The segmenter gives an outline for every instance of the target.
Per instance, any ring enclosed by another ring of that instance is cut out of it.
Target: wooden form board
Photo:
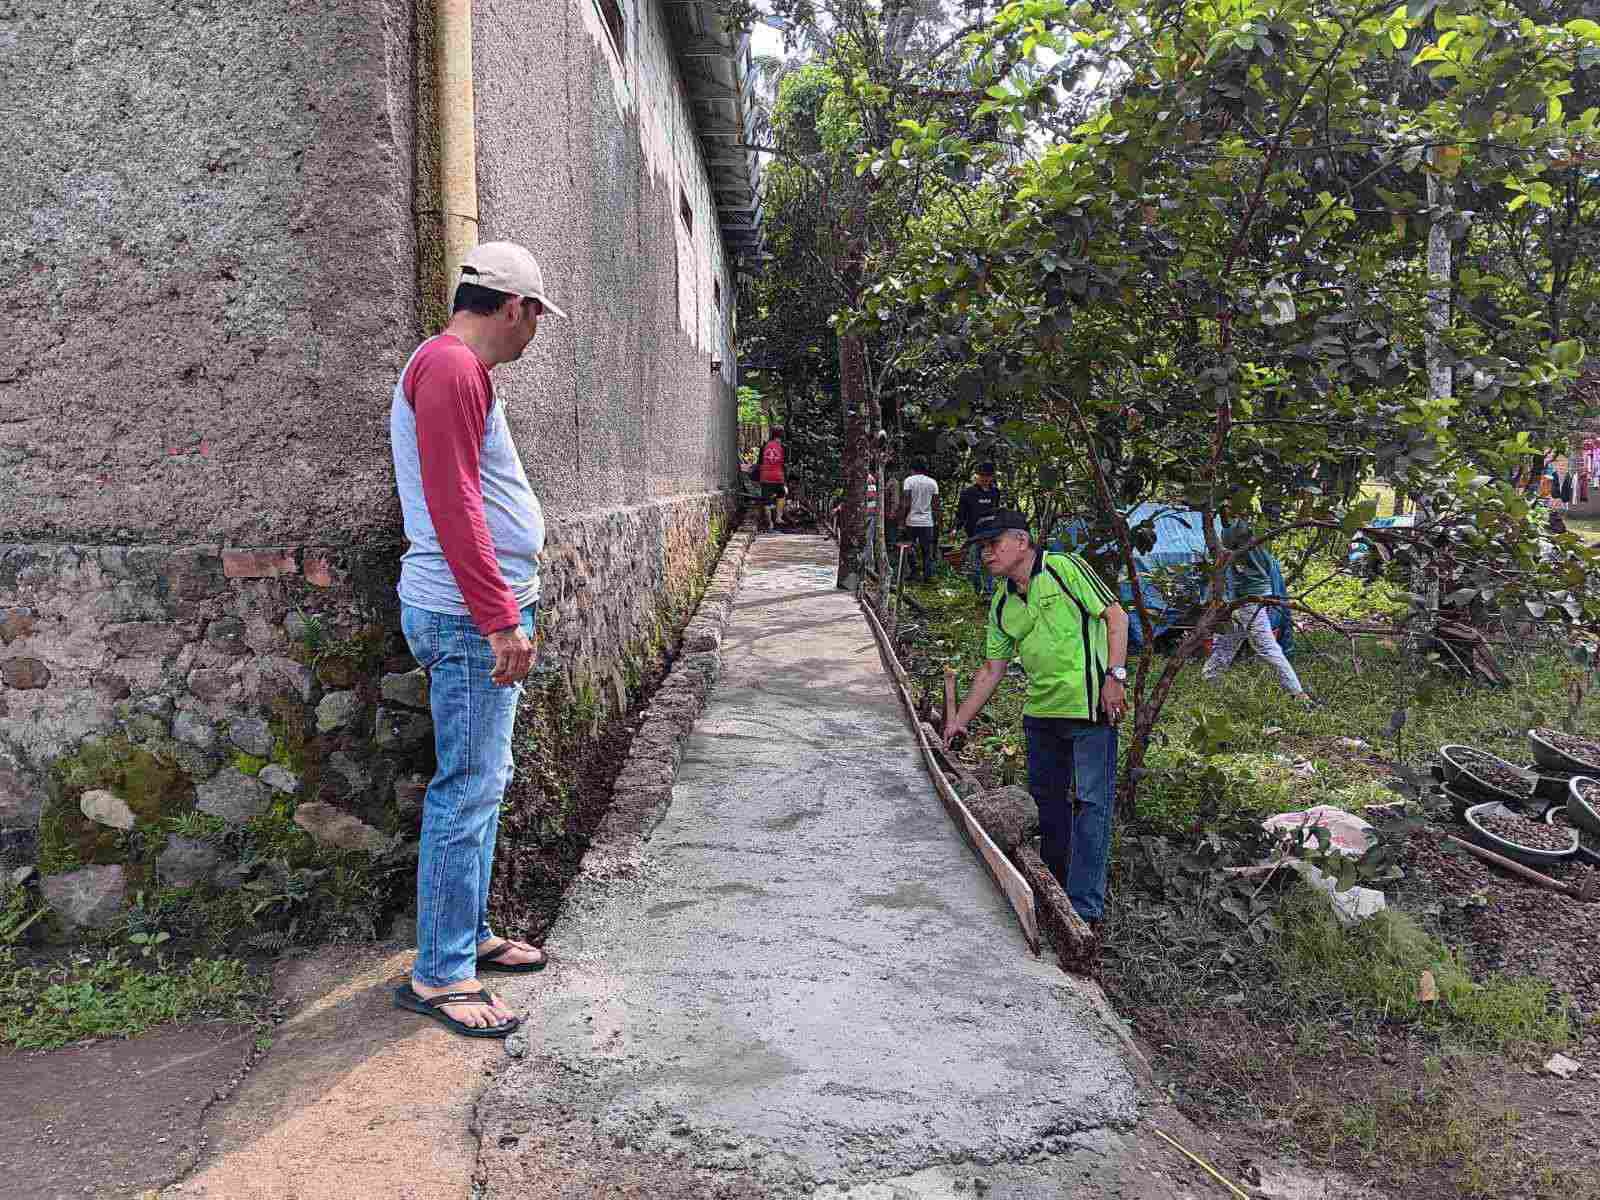
[[[926,769],[946,810],[1014,911],[1031,950],[1036,954],[1040,952],[1040,936],[1032,887],[991,838],[966,806],[938,763],[937,755],[918,719],[905,672],[871,606],[863,601],[861,607],[895,679],[896,688],[921,750]]]

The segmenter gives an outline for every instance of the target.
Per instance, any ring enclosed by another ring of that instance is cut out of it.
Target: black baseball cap
[[[991,460],[979,463],[975,471],[979,475],[993,476],[995,473],[995,465]]]
[[[1029,532],[1029,526],[1026,518],[1019,512],[1011,510],[998,510],[979,519],[971,535],[966,542],[968,546],[990,540],[1008,531]]]

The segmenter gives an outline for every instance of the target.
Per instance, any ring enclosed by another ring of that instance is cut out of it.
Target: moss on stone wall
[[[191,779],[175,758],[117,735],[85,742],[76,753],[55,760],[47,785],[47,798],[40,828],[40,870],[47,875],[89,864],[136,863],[160,850],[160,838],[154,835],[164,823],[194,808],[195,790]],[[101,825],[84,816],[79,805],[85,791],[102,788],[123,800],[135,815],[135,830],[125,831]]]

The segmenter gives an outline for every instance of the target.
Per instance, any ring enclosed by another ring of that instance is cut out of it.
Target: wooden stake
[[[1445,841],[1460,847],[1478,857],[1539,885],[1581,901],[1588,901],[1593,898],[1589,889],[1580,889],[1552,878],[1511,859],[1453,835],[1447,835]]]

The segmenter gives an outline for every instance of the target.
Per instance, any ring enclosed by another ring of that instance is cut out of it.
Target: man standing
[[[1232,629],[1216,636],[1212,652],[1202,669],[1202,678],[1208,682],[1227,670],[1246,641],[1273,667],[1283,688],[1300,703],[1310,706],[1313,702],[1284,653],[1271,626],[1269,604],[1254,603],[1240,606],[1232,614]],[[1245,551],[1254,537],[1249,523],[1234,522],[1223,531],[1223,543],[1236,553],[1228,571],[1234,598],[1270,598],[1275,594],[1272,581],[1273,567],[1271,556],[1259,545]]]
[[[759,452],[758,480],[761,486],[769,527],[775,529],[782,522],[787,495],[786,482],[786,451],[782,441],[784,430],[782,426],[773,426],[768,439]]]
[[[1103,919],[1117,755],[1116,725],[1125,711],[1127,614],[1095,572],[1078,555],[1047,553],[1032,542],[1024,516],[1000,509],[979,522],[971,540],[980,545],[986,567],[999,581],[987,625],[986,661],[945,733],[946,746],[965,728],[998,687],[1013,656],[1019,658],[1029,677],[1023,713],[1030,791],[1039,807],[1042,859],[1062,885],[1078,914],[1094,928]]]
[[[902,490],[902,526],[917,548],[923,582],[932,582],[933,562],[937,547],[937,531],[941,515],[938,483],[927,475],[926,460],[916,459],[911,464],[914,473],[905,480]]]
[[[521,357],[544,313],[566,317],[549,299],[538,263],[525,248],[505,241],[479,245],[466,256],[447,329],[415,350],[394,390],[390,422],[392,450],[407,539],[399,586],[403,630],[414,657],[428,672],[438,767],[425,795],[418,872],[418,951],[410,983],[395,990],[396,1005],[429,1016],[466,1036],[500,1038],[518,1028],[518,1017],[476,979],[480,971],[530,972],[545,967],[545,954],[529,944],[498,937],[488,928],[487,910],[500,803],[511,774],[513,725],[522,682],[532,666],[544,522],[490,379],[490,369]]]
[[[975,593],[986,598],[992,594],[994,586],[993,578],[983,566],[980,544],[971,540],[979,521],[999,509],[1000,493],[995,484],[995,468],[993,462],[983,462],[978,466],[973,484],[964,489],[959,498],[956,520],[969,540],[967,544],[967,561]]]

